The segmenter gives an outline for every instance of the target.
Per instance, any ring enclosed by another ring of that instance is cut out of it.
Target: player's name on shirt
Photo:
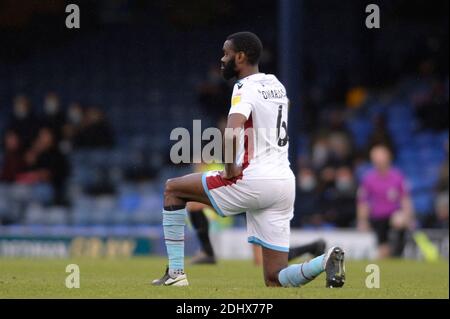
[[[278,99],[286,97],[286,92],[282,89],[278,89],[262,90],[258,89],[258,92],[262,95],[263,99]]]

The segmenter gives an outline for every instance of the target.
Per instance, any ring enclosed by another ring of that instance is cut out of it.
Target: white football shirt
[[[270,74],[258,73],[239,80],[234,86],[229,114],[238,113],[244,115],[247,119],[244,127],[246,131],[241,134],[237,152],[236,163],[243,166],[243,176],[247,179],[280,179],[291,178],[293,175],[288,158],[288,150],[289,144],[287,132],[288,114],[288,107],[289,101],[287,97],[285,88],[275,76]]]

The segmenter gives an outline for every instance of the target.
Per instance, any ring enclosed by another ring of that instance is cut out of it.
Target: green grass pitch
[[[449,298],[449,265],[447,260],[433,263],[399,260],[393,260],[372,262],[366,261],[350,261],[346,263],[347,279],[345,286],[341,289],[324,289],[324,275],[319,276],[315,281],[301,288],[266,288],[263,283],[262,269],[254,266],[251,261],[220,261],[217,266],[186,266],[190,287],[153,287],[149,284],[150,280],[160,276],[164,270],[166,259],[154,257],[143,257],[128,259],[78,259],[74,260],[56,259],[20,259],[4,258],[0,259],[0,298],[187,298],[321,298]],[[80,289],[68,289],[65,285],[65,279],[69,274],[65,272],[66,265],[76,263],[80,268]],[[366,266],[375,262],[380,268],[380,288],[368,289],[365,284],[366,278],[369,274],[365,272]]]

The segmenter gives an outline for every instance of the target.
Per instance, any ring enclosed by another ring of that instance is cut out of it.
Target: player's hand
[[[230,164],[232,165],[226,165],[224,170],[223,170],[221,174],[223,179],[231,179],[238,176],[242,174],[242,167],[235,164]]]

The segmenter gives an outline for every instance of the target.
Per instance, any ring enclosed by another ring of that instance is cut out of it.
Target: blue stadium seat
[[[351,132],[353,136],[355,143],[357,147],[362,148],[367,144],[368,140],[369,137],[373,129],[372,123],[368,120],[363,118],[354,118],[356,119],[351,119],[347,122],[347,126],[348,128]]]
[[[424,192],[414,195],[412,199],[413,201],[415,212],[419,215],[431,214],[433,211],[434,207],[433,198],[433,194],[429,192]]]

